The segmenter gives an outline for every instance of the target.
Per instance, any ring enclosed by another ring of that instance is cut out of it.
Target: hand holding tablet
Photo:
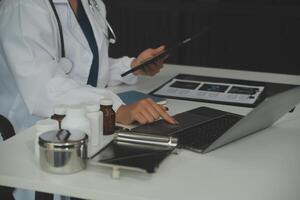
[[[136,67],[141,65],[155,57],[156,57],[165,52],[165,47],[166,46],[162,45],[159,47],[154,49],[150,48],[145,50],[142,52],[132,61],[131,66],[134,69]],[[151,62],[143,68],[139,69],[141,70],[136,70],[132,73],[135,75],[143,75],[152,76],[156,75],[160,71],[163,66],[164,62],[167,58],[167,57]]]
[[[154,64],[162,62],[167,59],[172,52],[182,46],[205,34],[206,32],[210,30],[206,25],[200,32],[199,32],[193,36],[188,38],[173,46],[169,48],[168,48],[155,56],[149,59],[127,71],[120,75],[123,77],[138,70],[146,70],[146,68]]]

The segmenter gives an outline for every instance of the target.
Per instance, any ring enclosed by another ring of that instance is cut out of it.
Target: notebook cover
[[[166,98],[159,97],[152,95],[151,95],[141,92],[133,90],[129,90],[124,92],[118,93],[118,95],[125,104],[130,104],[134,103],[139,100],[147,98],[151,98],[152,99],[157,103],[162,105],[166,104]]]

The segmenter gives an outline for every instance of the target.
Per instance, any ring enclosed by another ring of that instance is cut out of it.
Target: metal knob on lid
[[[44,133],[40,135],[39,139],[40,153],[40,165],[43,170],[54,173],[65,174],[73,173],[81,170],[86,168],[87,156],[87,149],[88,135],[81,131],[75,130],[60,130],[56,131],[49,131]]]
[[[40,146],[42,146],[46,148],[74,148],[83,144],[87,142],[88,138],[87,134],[81,131],[76,130],[72,130],[72,131],[61,129],[63,130],[44,132],[39,138],[39,142]]]

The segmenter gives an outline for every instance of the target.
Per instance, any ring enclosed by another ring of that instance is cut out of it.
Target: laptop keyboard
[[[168,123],[163,120],[159,120],[153,123],[140,126],[132,129],[132,131],[155,135],[174,136],[178,138],[179,147],[199,152],[203,150],[211,144],[218,138],[222,135],[238,121],[242,118],[242,116],[206,107],[200,107],[195,109],[175,115],[174,118],[180,123],[177,125],[173,125]]]
[[[180,132],[176,133],[176,137],[177,136],[179,141],[178,142],[182,148],[184,148],[196,151],[201,151],[207,147],[218,138],[222,135],[238,121],[241,119],[241,116],[237,115],[226,114],[218,118],[209,121],[194,127],[185,130]]]

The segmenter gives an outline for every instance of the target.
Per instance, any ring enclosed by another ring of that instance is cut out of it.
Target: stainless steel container
[[[42,169],[48,172],[60,174],[68,174],[76,172],[86,168],[87,158],[87,149],[88,135],[83,132],[75,130],[70,131],[66,130],[57,130],[43,133],[39,137],[40,161],[40,165]]]

